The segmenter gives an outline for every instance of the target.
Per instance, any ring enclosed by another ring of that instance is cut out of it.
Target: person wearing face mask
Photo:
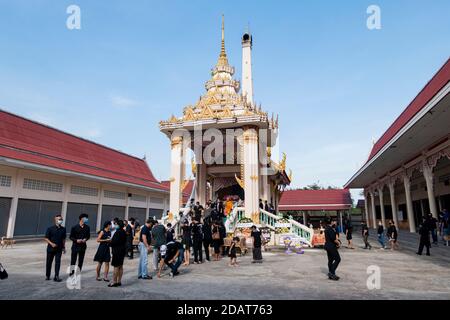
[[[51,270],[54,259],[55,261],[55,275],[53,280],[57,282],[61,282],[59,275],[61,260],[62,253],[66,253],[65,252],[66,229],[63,225],[63,219],[61,215],[57,214],[54,218],[55,224],[47,229],[44,240],[46,241],[47,245],[46,272],[46,280],[50,280]]]
[[[328,259],[328,270],[329,268],[328,279],[336,281],[340,279],[336,274],[336,270],[341,260],[338,250],[340,246],[340,242],[337,236],[336,230],[335,229],[336,225],[336,221],[332,221],[328,218],[325,223],[326,223],[325,234],[325,244],[324,249],[326,250]]]
[[[94,257],[94,261],[97,262],[96,275],[96,281],[102,281],[109,282],[108,277],[110,260],[111,260],[110,246],[111,238],[111,221],[106,221],[103,226],[103,229],[98,233],[97,241],[99,244],[97,251]],[[104,279],[100,278],[101,268],[103,264],[105,265],[104,272]]]
[[[380,243],[381,247],[382,250],[386,249],[386,247],[384,237],[384,227],[381,221],[378,222],[378,227],[377,232],[378,242]]]
[[[90,228],[88,224],[88,215],[84,213],[79,216],[79,223],[71,228],[70,239],[72,241],[71,256],[71,267],[72,269],[70,275],[72,276],[75,272],[74,268],[78,259],[78,266],[81,272],[83,266],[84,258],[87,246],[86,243],[90,238]]]
[[[117,218],[115,218],[111,221],[112,225],[111,230],[111,238],[113,237],[115,232],[116,232],[118,228],[118,224],[119,218],[115,217]]]

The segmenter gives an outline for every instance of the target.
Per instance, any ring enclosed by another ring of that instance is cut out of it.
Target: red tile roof
[[[370,154],[368,161],[369,161],[393,138],[412,118],[424,108],[427,104],[450,80],[450,58],[446,62],[415,98],[394,122],[374,145]]]
[[[351,196],[348,189],[337,189],[333,190],[288,190],[283,192],[279,206],[279,211],[297,211],[299,210],[324,211],[347,210],[352,204]]]
[[[118,181],[167,191],[168,189],[155,179],[146,161],[101,145],[19,116],[0,110],[0,157],[8,158],[49,167]]]

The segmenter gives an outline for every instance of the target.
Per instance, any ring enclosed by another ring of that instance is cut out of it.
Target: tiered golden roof
[[[178,118],[173,116],[167,121],[161,121],[159,125],[180,124],[186,121],[193,121],[205,119],[225,119],[240,116],[261,116],[267,119],[274,129],[278,126],[278,120],[269,120],[267,113],[262,111],[261,106],[258,107],[247,103],[247,97],[239,93],[240,85],[239,81],[232,78],[235,69],[229,65],[225,45],[225,33],[224,18],[222,15],[221,44],[221,48],[218,60],[216,65],[212,70],[212,74],[211,79],[206,82],[205,87],[207,91],[194,105],[189,105],[184,108],[182,117]]]

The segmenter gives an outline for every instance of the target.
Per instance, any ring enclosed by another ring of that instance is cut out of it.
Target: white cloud
[[[122,96],[118,95],[115,95],[111,97],[111,101],[114,106],[122,108],[129,108],[138,105],[138,103],[136,100]]]

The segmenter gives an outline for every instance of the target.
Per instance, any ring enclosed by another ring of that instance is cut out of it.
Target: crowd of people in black
[[[192,250],[194,264],[200,264],[206,261],[218,261],[225,256],[230,257],[230,266],[238,266],[236,253],[240,242],[239,237],[234,237],[228,247],[224,246],[227,235],[225,225],[225,207],[221,201],[208,202],[206,208],[192,201],[188,205],[190,209],[187,215],[180,214],[180,229],[177,233],[170,223],[165,226],[161,224],[155,219],[147,219],[142,227],[134,217],[127,220],[116,218],[112,221],[106,221],[97,236],[98,247],[93,260],[97,263],[96,270],[96,281],[106,281],[109,287],[118,287],[122,285],[123,267],[125,258],[134,259],[135,238],[138,239],[139,262],[137,276],[138,280],[149,280],[153,278],[152,274],[161,277],[161,273],[165,266],[170,270],[169,276],[173,277],[179,274],[178,269],[182,264],[187,267],[190,263]],[[62,216],[58,214],[54,219],[54,224],[48,228],[45,237],[47,245],[46,280],[50,280],[53,261],[55,261],[54,276],[53,280],[57,282],[62,281],[60,277],[61,257],[65,252],[67,233]],[[78,223],[71,228],[69,238],[72,242],[71,251],[71,276],[82,271],[88,241],[91,235],[91,230],[88,223],[89,219],[88,214],[80,214]],[[261,246],[262,242],[260,231],[254,226],[251,235],[253,239],[253,262],[262,262]],[[153,272],[148,272],[148,257],[152,250],[152,260]],[[112,279],[109,279],[110,264],[113,268]],[[212,249],[212,258],[210,253]]]

